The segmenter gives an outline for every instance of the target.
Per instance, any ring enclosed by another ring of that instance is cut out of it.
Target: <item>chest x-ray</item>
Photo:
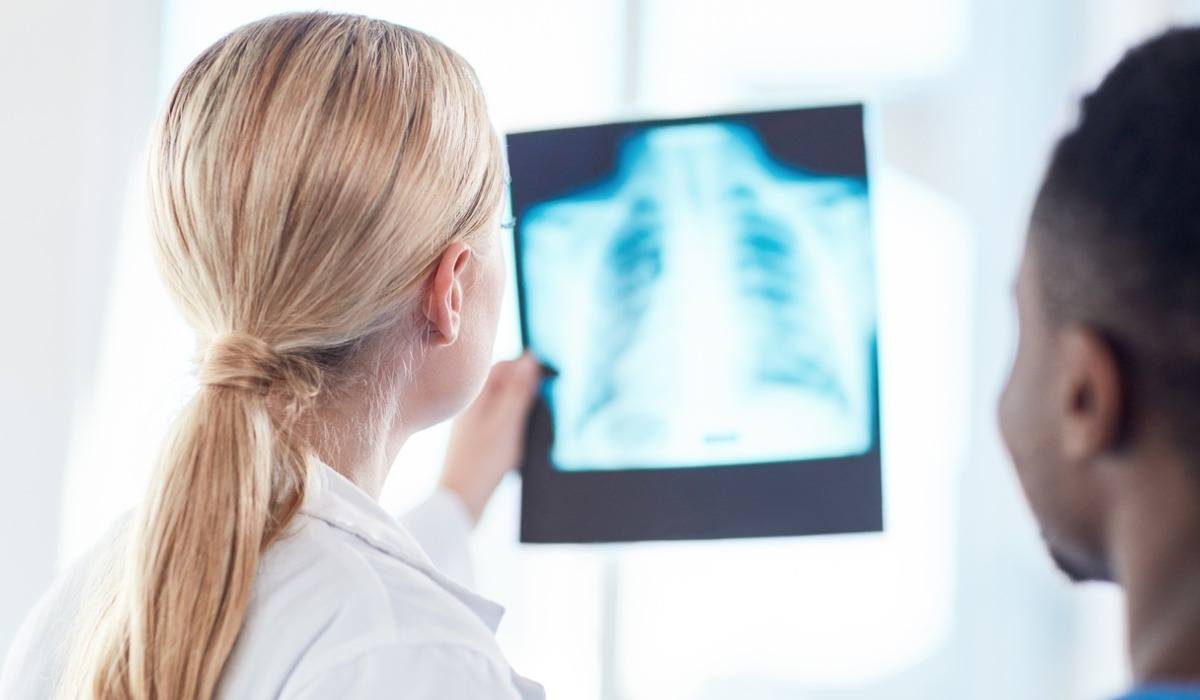
[[[526,203],[519,215],[519,266],[526,338],[532,350],[560,373],[545,389],[553,420],[552,464],[562,471],[615,470],[757,464],[858,455],[870,450],[874,441],[876,305],[866,175],[822,174],[776,158],[750,120],[717,119],[626,130],[612,142],[611,166],[603,175],[561,190],[558,196]]]

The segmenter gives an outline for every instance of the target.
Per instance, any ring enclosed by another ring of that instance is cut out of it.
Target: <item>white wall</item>
[[[160,12],[158,0],[40,0],[4,3],[0,25],[0,305],[0,446],[3,450],[3,485],[0,495],[0,656],[7,648],[21,618],[52,577],[56,562],[63,472],[75,408],[90,380],[127,176],[152,112],[158,64]]]

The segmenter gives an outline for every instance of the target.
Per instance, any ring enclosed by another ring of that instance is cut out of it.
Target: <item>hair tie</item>
[[[244,333],[233,332],[217,335],[209,344],[202,360],[198,375],[201,385],[216,386],[257,392],[266,394],[270,388],[282,375],[285,362],[272,346],[260,339]]]

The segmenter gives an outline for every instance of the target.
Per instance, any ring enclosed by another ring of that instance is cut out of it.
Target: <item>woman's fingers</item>
[[[526,353],[516,360],[499,363],[493,367],[479,397],[454,423],[443,469],[441,484],[459,496],[476,520],[480,516],[493,491],[505,474],[516,467],[523,449],[526,420],[541,378],[541,366],[531,354]]]
[[[531,353],[527,352],[515,360],[500,362],[493,367],[486,382],[483,392],[489,399],[514,404],[514,408],[528,407],[536,391],[540,375],[540,364]]]

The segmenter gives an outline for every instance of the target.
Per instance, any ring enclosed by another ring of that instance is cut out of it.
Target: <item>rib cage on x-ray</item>
[[[554,463],[561,469],[664,467],[780,461],[862,453],[871,445],[873,412],[872,345],[876,323],[866,185],[859,179],[816,176],[775,163],[751,129],[729,122],[648,128],[622,143],[616,171],[610,178],[571,195],[531,207],[522,222],[522,258],[530,345],[561,373],[548,390],[555,417]]]

